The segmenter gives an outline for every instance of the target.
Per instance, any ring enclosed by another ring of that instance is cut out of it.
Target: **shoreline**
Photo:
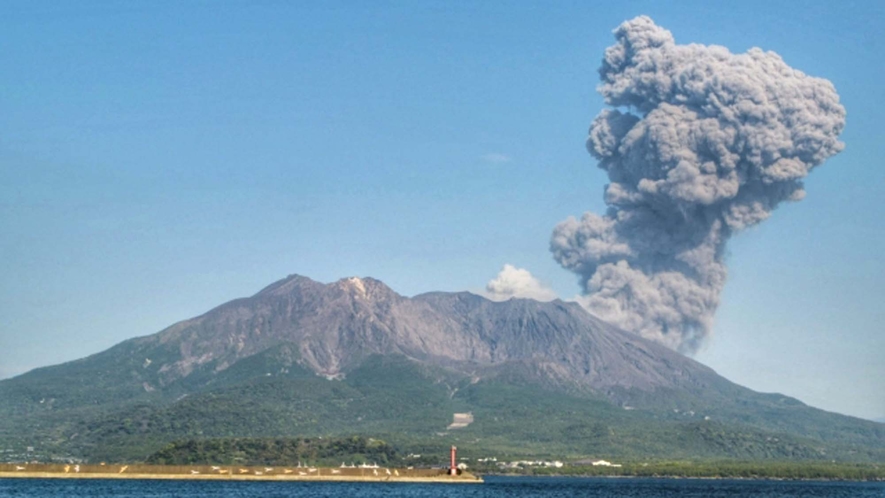
[[[874,483],[885,482],[885,478],[880,477],[865,479],[856,479],[828,477],[813,478],[793,477],[778,477],[760,476],[756,477],[736,476],[695,476],[673,475],[602,475],[580,474],[536,474],[490,473],[477,473],[481,477],[524,478],[568,478],[591,479],[640,479],[705,480],[725,480],[748,481],[784,481],[807,482],[869,482]]]
[[[119,479],[230,481],[278,481],[301,482],[380,482],[467,484],[478,484],[483,482],[482,478],[471,473],[463,472],[455,476],[448,475],[447,470],[383,468],[282,467],[226,466],[208,466],[202,465],[180,466],[119,465],[0,464],[0,479]]]

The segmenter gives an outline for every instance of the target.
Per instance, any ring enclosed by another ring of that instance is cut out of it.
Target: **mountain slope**
[[[40,369],[0,383],[0,442],[17,447],[34,446],[58,453],[108,459],[142,458],[165,442],[186,436],[260,436],[346,434],[387,435],[408,445],[443,447],[451,438],[470,438],[478,448],[580,455],[604,449],[609,454],[690,456],[704,457],[885,459],[885,426],[816,410],[785,396],[759,394],[729,382],[710,369],[664,347],[618,329],[591,316],[576,304],[515,299],[500,304],[469,293],[429,293],[410,298],[402,297],[377,280],[352,278],[325,285],[297,275],[270,285],[252,297],[231,301],[195,318],[182,321],[154,335],[133,339],[82,360]],[[462,430],[444,431],[454,412],[473,411],[475,422]]]

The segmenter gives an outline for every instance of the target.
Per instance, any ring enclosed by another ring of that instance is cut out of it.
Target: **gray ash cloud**
[[[723,258],[727,242],[734,233],[765,220],[781,202],[801,200],[805,194],[803,180],[811,170],[844,148],[838,138],[845,124],[845,112],[834,87],[828,80],[812,77],[787,65],[777,54],[755,48],[737,55],[722,46],[677,45],[671,33],[644,16],[625,22],[613,32],[618,42],[605,50],[598,89],[611,109],[603,110],[591,124],[586,146],[610,179],[603,195],[608,208],[605,214],[585,213],[580,219],[570,218],[556,225],[550,245],[555,259],[564,267],[578,274],[583,288],[582,302],[594,315],[688,354],[695,352],[709,334],[727,273]]]

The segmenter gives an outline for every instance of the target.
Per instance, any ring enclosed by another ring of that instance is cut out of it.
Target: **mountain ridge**
[[[508,451],[532,450],[584,452],[592,446],[636,453],[766,456],[770,457],[885,459],[885,426],[818,410],[781,394],[759,394],[728,381],[697,361],[599,320],[575,303],[522,299],[494,302],[471,293],[429,292],[405,298],[377,279],[352,277],[325,284],[294,274],[270,284],[249,297],[231,300],[191,319],[182,320],[154,334],[130,339],[96,355],[60,365],[41,368],[0,383],[0,441],[45,438],[47,448],[107,458],[141,455],[174,438],[200,436],[340,435],[352,431],[371,435],[401,427],[394,435],[411,443],[469,436]],[[455,411],[477,413],[475,423],[450,435],[445,429]],[[245,417],[253,422],[249,428],[236,421]]]
[[[577,304],[558,301],[544,304],[528,299],[493,302],[475,294],[431,292],[409,298],[399,295],[377,279],[348,277],[326,285],[299,275],[291,275],[266,287],[251,297],[232,300],[197,317],[179,322],[154,335],[142,339],[148,343],[155,337],[160,345],[179,340],[182,359],[158,367],[163,385],[188,376],[194,368],[212,362],[216,371],[224,370],[231,363],[260,351],[284,338],[300,342],[302,359],[309,368],[322,375],[338,376],[359,362],[366,351],[384,354],[398,353],[420,361],[436,361],[452,366],[481,368],[505,361],[543,357],[553,363],[578,382],[598,387],[623,383],[623,378],[616,375],[601,377],[596,365],[603,369],[615,362],[616,358],[601,358],[585,344],[575,343],[579,328],[590,332],[594,342],[606,342],[613,348],[619,340],[627,349],[618,353],[636,365],[644,358],[665,358],[669,365],[689,361],[689,369],[713,373],[708,368],[656,344],[615,328],[593,317]],[[672,384],[658,371],[661,367],[645,365],[641,374],[625,387],[653,387]],[[518,316],[518,330],[531,330],[528,337],[506,337],[496,334],[514,316]],[[218,328],[233,325],[236,330],[225,330],[226,337],[219,341]],[[583,375],[596,374],[596,379],[583,379]],[[573,346],[585,346],[576,355]],[[590,358],[597,360],[592,366],[585,360]],[[565,335],[552,332],[567,329]]]

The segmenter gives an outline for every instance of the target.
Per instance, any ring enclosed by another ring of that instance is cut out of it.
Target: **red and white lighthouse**
[[[450,456],[450,472],[449,472],[451,476],[457,475],[457,471],[456,454],[457,450],[456,446],[452,446]]]

